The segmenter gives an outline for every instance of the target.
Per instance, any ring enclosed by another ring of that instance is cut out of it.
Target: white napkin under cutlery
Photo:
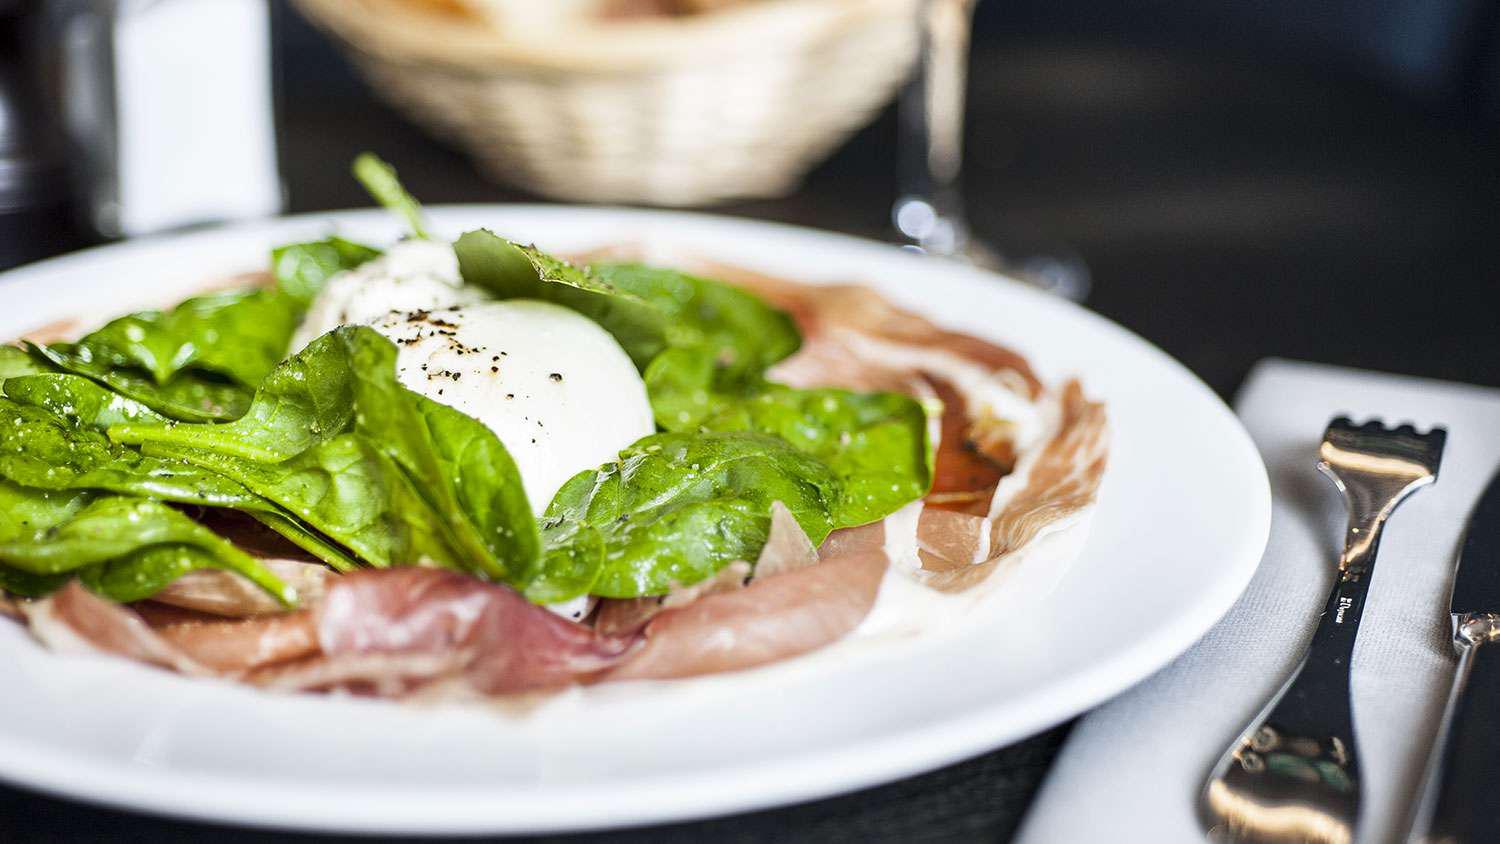
[[[1201,842],[1205,838],[1197,816],[1197,798],[1212,765],[1292,671],[1307,645],[1334,578],[1346,517],[1340,495],[1315,469],[1317,447],[1328,420],[1343,413],[1360,422],[1376,417],[1392,425],[1412,421],[1419,430],[1446,425],[1448,438],[1437,484],[1416,493],[1392,516],[1384,532],[1352,666],[1353,708],[1364,785],[1360,842],[1400,841],[1452,677],[1455,656],[1447,604],[1456,557],[1469,511],[1500,462],[1500,390],[1273,359],[1259,363],[1240,392],[1235,407],[1267,464],[1274,500],[1271,534],[1264,558],[1246,591],[1220,622],[1186,653],[1145,682],[1087,715],[1070,735],[1021,828],[1021,844],[1096,841],[1143,842]]]

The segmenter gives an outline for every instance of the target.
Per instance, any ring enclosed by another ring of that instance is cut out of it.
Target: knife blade
[[[1445,711],[1431,754],[1411,840],[1436,844],[1462,844],[1500,841],[1500,473],[1496,474],[1472,511],[1457,564],[1450,603],[1455,645],[1460,655]]]

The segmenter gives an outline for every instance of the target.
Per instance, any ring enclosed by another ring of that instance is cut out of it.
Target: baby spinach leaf
[[[55,372],[55,368],[48,364],[34,357],[24,349],[16,346],[6,345],[0,345],[0,384],[11,378],[22,376],[33,375]]]
[[[158,384],[147,374],[133,367],[115,366],[106,359],[96,358],[91,348],[74,344],[54,344],[46,346],[27,344],[27,349],[37,358],[62,371],[87,377],[170,418],[192,422],[227,421],[242,416],[248,407],[252,394],[250,389],[209,373],[182,370],[165,384]]]
[[[250,511],[249,515],[284,538],[316,557],[339,572],[348,572],[359,568],[359,563],[347,550],[293,518],[278,510]]]
[[[180,503],[247,509],[267,509],[265,503],[238,484],[218,474],[184,462],[145,456],[134,450],[111,443],[100,431],[73,426],[40,408],[0,398],[0,477],[25,486],[51,490],[94,489],[175,501]]]
[[[143,448],[147,455],[185,461],[219,473],[272,502],[321,535],[345,547],[367,563],[379,567],[427,562],[464,571],[463,560],[450,548],[437,517],[413,487],[402,470],[376,446],[362,435],[347,433],[319,442],[294,458],[273,464],[165,443],[149,443]]]
[[[419,239],[430,239],[420,204],[401,184],[393,167],[372,153],[364,152],[355,157],[352,167],[353,174],[378,203],[405,219],[413,234]]]
[[[842,482],[842,495],[833,515],[839,525],[856,525],[875,521],[926,494],[932,483],[933,457],[925,409],[914,398],[893,392],[863,393],[834,388],[798,389],[751,377],[728,383],[704,348],[665,351],[646,371],[646,382],[658,424],[671,431],[750,431],[774,435],[827,464]]]
[[[838,525],[832,517],[840,497],[840,483],[827,466],[779,438],[746,432],[700,434],[667,433],[648,436],[621,452],[619,461],[575,476],[561,488],[543,516],[544,568],[536,592],[549,582],[548,570],[555,565],[571,584],[588,579],[577,573],[592,564],[598,571],[587,591],[603,596],[620,598],[665,594],[673,584],[690,584],[704,579],[734,559],[754,559],[768,537],[771,502],[782,501],[816,544]],[[556,588],[548,596],[567,592]]]
[[[12,377],[0,382],[0,389],[6,397],[20,404],[38,407],[76,426],[103,429],[115,424],[138,423],[164,424],[170,421],[141,403],[112,391],[85,377],[63,373],[48,373]]]
[[[760,372],[797,351],[802,339],[790,315],[776,309],[748,291],[727,284],[681,272],[633,263],[596,263],[589,268],[600,280],[646,301],[666,315],[670,323],[669,341],[674,348],[690,347],[704,348],[717,367],[736,372]]]
[[[340,329],[339,337],[350,350],[357,412],[354,430],[366,436],[403,468],[451,535],[453,545],[471,569],[493,579],[523,584],[534,569],[540,550],[540,541],[517,467],[498,437],[483,424],[457,410],[422,397],[400,385],[396,378],[396,345],[368,327]]]
[[[226,424],[121,424],[110,427],[109,437],[120,444],[171,443],[262,461],[284,460],[305,450],[318,441],[343,432],[354,419],[353,381],[348,344],[340,338],[353,329],[338,329],[315,340],[304,349],[281,363],[263,381],[244,416]]]
[[[95,496],[92,492],[75,490],[55,491],[27,488],[0,478],[0,543],[30,538],[70,519]],[[67,574],[40,575],[11,568],[0,563],[0,590],[25,597],[41,597],[64,585],[71,576]]]
[[[213,566],[242,575],[272,595],[285,606],[295,606],[296,592],[253,558],[182,513],[158,501],[122,496],[110,496],[90,501],[65,521],[31,534],[0,542],[0,564],[36,575],[56,575],[123,558],[155,546],[188,545],[199,549]],[[167,565],[168,560],[156,559],[151,565],[158,569]]]
[[[208,370],[253,390],[283,356],[303,310],[297,299],[274,288],[216,293],[192,298],[167,311],[145,311],[119,317],[75,343],[75,352],[87,352],[91,360],[116,368],[137,368],[149,374],[157,385],[167,384],[176,374],[188,368]]]
[[[272,273],[280,290],[295,300],[304,309],[308,307],[329,278],[338,273],[358,266],[379,256],[381,252],[371,247],[337,237],[330,237],[323,240],[290,244],[276,248],[272,253]]]
[[[669,318],[665,313],[641,298],[616,287],[592,273],[588,268],[576,266],[546,254],[532,246],[521,246],[482,229],[463,234],[454,245],[464,283],[484,288],[500,299],[538,299],[555,303],[576,311],[596,322],[614,337],[640,370],[668,345]]]
[[[116,558],[80,569],[78,576],[83,585],[96,594],[118,603],[127,603],[150,598],[181,577],[193,571],[224,567],[216,557],[198,546],[182,544],[164,544],[145,547]]]

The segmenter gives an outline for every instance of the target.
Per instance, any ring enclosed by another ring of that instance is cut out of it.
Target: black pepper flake
[[[563,379],[562,373],[554,372],[549,375],[550,379],[555,382],[561,382]]]
[[[498,373],[498,367],[496,366],[492,366],[490,371],[493,373]]]
[[[442,388],[439,388],[437,392],[439,396],[440,395],[443,395],[443,391],[444,392]]]
[[[492,361],[497,363],[500,358],[499,355],[496,355],[492,357]]]
[[[509,393],[507,394],[506,394],[505,398],[509,400],[515,398],[515,394],[513,393]]]

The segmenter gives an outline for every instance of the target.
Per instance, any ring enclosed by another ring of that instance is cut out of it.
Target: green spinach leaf
[[[12,377],[0,382],[0,389],[6,397],[20,404],[38,407],[77,426],[104,429],[117,424],[140,423],[164,424],[170,421],[141,403],[110,390],[85,377],[63,373],[49,373]]]
[[[16,377],[49,373],[56,371],[55,367],[34,357],[27,351],[17,346],[5,345],[0,345],[0,386],[6,380]]]
[[[668,340],[673,348],[703,348],[719,370],[757,374],[797,351],[802,339],[791,317],[751,293],[731,285],[685,273],[633,263],[597,263],[589,268],[601,281],[644,300],[666,315],[670,325]]]
[[[169,311],[145,311],[118,318],[76,342],[75,353],[87,352],[91,360],[115,368],[137,368],[149,374],[157,385],[164,385],[185,369],[207,370],[253,390],[283,357],[303,310],[297,299],[276,289],[257,289],[212,294],[189,299]]]
[[[820,461],[778,438],[752,433],[667,433],[648,436],[621,452],[619,461],[575,476],[561,488],[543,516],[544,571],[530,592],[554,597],[570,590],[553,587],[548,571],[562,572],[561,581],[575,586],[589,581],[588,569],[595,571],[584,591],[615,598],[665,594],[673,584],[691,584],[707,577],[734,559],[754,559],[768,537],[771,502],[782,501],[816,544],[838,525],[833,517],[841,495],[839,479]]]
[[[266,377],[244,415],[228,424],[122,424],[109,427],[109,437],[117,442],[130,444],[171,443],[262,461],[278,461],[299,454],[317,442],[345,431],[354,419],[353,379],[349,345],[343,338],[354,329],[344,327],[319,337],[297,354],[284,361]]]
[[[404,219],[415,237],[422,239],[430,239],[420,204],[401,184],[393,167],[372,153],[365,151],[356,157],[351,168],[354,176],[381,205]]]
[[[351,269],[380,256],[380,250],[338,237],[330,237],[323,240],[290,244],[276,248],[272,254],[272,273],[279,289],[299,303],[302,308],[308,307],[330,277],[340,272]]]
[[[149,443],[143,448],[148,456],[185,461],[225,476],[275,504],[318,533],[350,550],[362,560],[377,567],[429,563],[466,571],[464,561],[448,542],[439,519],[413,487],[403,471],[367,438],[351,432],[330,438],[283,462],[268,463],[165,443]]]
[[[27,349],[37,358],[62,371],[87,377],[172,419],[194,422],[229,421],[244,414],[253,395],[249,388],[209,373],[183,370],[165,384],[158,384],[146,373],[133,367],[121,367],[95,356],[91,348],[74,344],[54,344],[46,346],[27,344]]]
[[[657,354],[667,347],[670,322],[668,315],[642,298],[613,286],[584,267],[578,267],[544,253],[532,246],[521,246],[482,229],[463,234],[454,245],[464,283],[484,288],[500,299],[538,299],[555,303],[576,311],[596,322],[614,336],[639,369],[644,369]]]
[[[132,449],[111,443],[100,431],[74,426],[39,408],[0,398],[0,477],[22,485],[47,490],[72,490],[93,489],[199,505],[251,510],[268,508],[262,500],[232,480],[188,463],[145,456]]]
[[[90,501],[63,522],[0,543],[0,564],[35,575],[58,575],[117,560],[157,546],[192,546],[206,555],[208,564],[242,575],[272,595],[285,606],[295,606],[296,592],[253,558],[182,513],[158,501],[122,496],[110,496]],[[153,569],[168,567],[169,556],[148,561]],[[160,580],[165,574],[153,573],[151,579]],[[137,576],[147,579],[138,567]]]

